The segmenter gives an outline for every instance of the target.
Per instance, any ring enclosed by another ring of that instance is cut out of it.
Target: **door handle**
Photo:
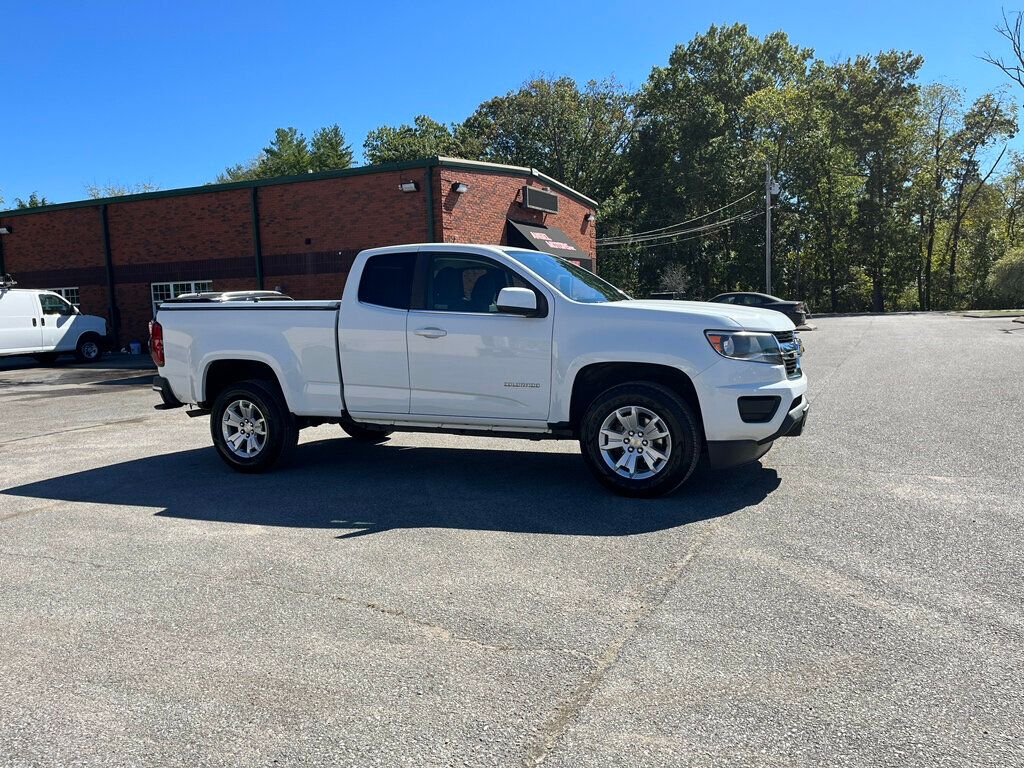
[[[45,317],[44,317],[40,319],[41,325],[45,326]]]
[[[37,327],[37,320],[36,318],[32,318],[32,323],[33,327]]]
[[[446,336],[447,332],[440,328],[434,327],[418,328],[413,332],[417,335],[427,338],[434,339]]]

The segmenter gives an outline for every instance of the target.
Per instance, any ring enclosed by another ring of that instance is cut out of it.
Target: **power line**
[[[712,226],[704,227],[673,234],[679,239],[665,240],[658,242],[648,242],[615,244],[604,247],[609,250],[619,249],[632,246],[640,250],[667,245],[673,245],[713,234],[736,223],[742,223],[761,216],[760,210],[752,209],[746,212],[716,223]],[[689,234],[689,236],[678,238],[682,234]]]
[[[627,235],[613,236],[597,239],[597,244],[610,244],[617,241],[630,240],[634,238],[652,234],[662,232],[684,226],[701,220],[734,206],[739,203],[753,196],[755,192],[750,193],[719,208],[696,217],[659,228],[633,233]]]
[[[731,202],[713,211],[709,212],[697,217],[664,227],[625,235],[600,238],[596,241],[600,244],[610,244],[614,242],[625,241],[631,241],[638,238],[645,239],[652,237],[670,236],[677,233],[668,231],[699,221],[722,211],[744,201],[755,194],[752,192],[747,195]],[[660,232],[664,233],[661,235],[654,234]]]
[[[670,242],[682,235],[700,234],[706,234],[750,217],[757,213],[757,209],[750,209],[739,214],[714,222],[690,229],[676,231],[659,235],[653,235],[626,241],[602,245],[601,247],[608,248],[620,247],[651,242],[664,241]]]

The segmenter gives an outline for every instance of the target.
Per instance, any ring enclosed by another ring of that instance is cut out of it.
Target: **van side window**
[[[50,294],[39,294],[39,298],[43,314],[48,315],[73,315],[74,311],[71,305],[61,297]]]
[[[358,290],[358,298],[360,302],[405,310],[409,310],[416,260],[416,253],[378,254],[369,258],[364,266]]]

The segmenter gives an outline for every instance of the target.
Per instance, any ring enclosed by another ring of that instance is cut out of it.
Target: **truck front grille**
[[[782,350],[784,364],[788,378],[797,378],[801,375],[800,370],[800,347],[795,335],[794,331],[773,332]]]

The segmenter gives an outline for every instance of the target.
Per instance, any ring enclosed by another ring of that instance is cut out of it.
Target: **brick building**
[[[105,316],[118,343],[145,339],[154,301],[194,290],[236,290],[277,287],[296,298],[340,298],[351,262],[360,250],[383,245],[423,242],[475,242],[536,247],[595,268],[595,201],[532,169],[439,157],[421,161],[363,167],[316,174],[190,188],[0,212],[0,273],[9,272],[23,288],[58,289],[85,313]]]

